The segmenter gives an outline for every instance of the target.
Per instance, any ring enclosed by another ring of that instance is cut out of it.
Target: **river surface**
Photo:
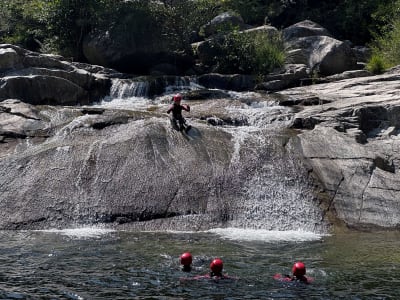
[[[284,232],[236,229],[218,229],[207,232],[190,232],[178,233],[113,231],[96,227],[66,230],[0,232],[0,299],[7,299],[400,299],[400,233],[352,233],[332,235],[320,235],[312,233],[290,231]],[[272,278],[275,273],[289,274],[293,261],[302,260],[307,265],[307,274],[315,279],[310,285],[277,282]],[[219,256],[224,262],[225,274],[239,277],[235,280],[186,280],[191,277],[207,273],[211,260]],[[194,257],[192,273],[181,272],[178,257],[185,251],[190,251]]]

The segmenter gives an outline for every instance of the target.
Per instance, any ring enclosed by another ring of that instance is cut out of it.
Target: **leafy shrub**
[[[214,48],[217,48],[216,55],[214,59],[217,66],[217,71],[223,73],[248,73],[258,75],[267,74],[276,68],[282,66],[285,60],[285,54],[282,39],[278,36],[270,36],[264,33],[249,34],[235,30],[224,37],[221,42],[216,38]]]
[[[275,69],[275,68],[280,67],[284,64],[286,56],[285,54],[283,42],[280,36],[269,36],[264,34],[258,33],[255,37],[253,41],[254,45],[254,52],[253,71],[259,74],[264,74],[269,73]]]
[[[398,16],[391,22],[390,26],[385,27],[385,29],[381,35],[375,37],[375,39],[372,44],[373,54],[367,66],[372,70],[378,71],[381,69],[389,68],[400,64],[400,16]]]
[[[382,74],[386,68],[385,69],[385,64],[383,59],[382,58],[382,57],[377,54],[373,54],[368,62],[367,66],[367,70],[368,70],[374,74]]]

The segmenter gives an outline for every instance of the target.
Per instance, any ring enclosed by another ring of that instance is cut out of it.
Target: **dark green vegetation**
[[[277,36],[269,36],[259,33],[251,35],[245,35],[234,29],[230,34],[226,35],[222,42],[214,41],[213,46],[218,54],[217,60],[219,73],[233,73],[237,72],[247,74],[253,73],[256,74],[267,74],[275,68],[284,64],[285,59],[284,50],[284,46],[281,38]]]
[[[219,13],[230,10],[239,13],[246,23],[255,26],[267,23],[280,29],[309,18],[326,28],[337,38],[343,40],[347,39],[358,45],[371,44],[374,50],[374,55],[369,67],[377,72],[382,68],[398,64],[400,60],[400,52],[397,46],[400,34],[399,0],[243,0],[172,0],[152,1],[144,0],[134,1],[112,0],[9,0],[0,2],[0,42],[16,44],[28,49],[37,51],[58,53],[79,61],[85,60],[82,50],[83,39],[90,33],[98,31],[114,31],[123,32],[127,39],[134,39],[138,44],[150,34],[166,41],[170,51],[191,52],[190,44],[200,39],[200,28]],[[274,40],[269,48],[259,48],[260,42],[240,36],[232,28],[233,34],[220,46],[224,57],[221,63],[221,70],[248,72],[250,69],[258,73],[268,72],[272,68],[282,63],[283,54],[279,40]],[[250,53],[245,57],[241,54],[243,49]]]

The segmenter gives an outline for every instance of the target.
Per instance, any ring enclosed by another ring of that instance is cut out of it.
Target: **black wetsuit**
[[[184,129],[186,122],[182,115],[182,110],[189,111],[189,107],[188,109],[187,106],[180,105],[180,104],[175,103],[171,105],[167,112],[168,113],[172,112],[172,116],[171,120],[176,127],[178,127],[178,122],[179,124],[179,129],[182,130]]]

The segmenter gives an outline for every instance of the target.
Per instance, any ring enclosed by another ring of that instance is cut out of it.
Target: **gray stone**
[[[20,58],[15,50],[11,48],[0,48],[0,70],[9,69],[16,67],[19,64],[21,64],[21,62]]]
[[[209,37],[213,35],[218,33],[230,31],[234,29],[242,30],[248,28],[249,26],[245,24],[241,16],[230,12],[225,12],[213,18],[209,23],[202,26],[201,31],[205,37]]]
[[[398,87],[399,73],[392,70],[390,73],[379,76],[375,76],[347,79],[335,82],[287,90],[279,92],[282,96],[299,99],[312,96],[321,100],[328,100],[329,103],[305,107],[295,115],[293,125],[313,119],[313,125],[308,127],[304,126],[300,134],[292,142],[296,142],[306,161],[310,164],[311,174],[319,181],[328,203],[327,214],[331,213],[344,222],[348,227],[360,229],[387,228],[394,229],[399,227],[400,203],[399,173],[400,151],[400,126],[399,122],[400,100],[396,91]]]
[[[310,36],[291,40],[291,41],[287,43],[288,50],[295,51],[296,55],[291,55],[289,60],[293,63],[302,63],[306,60],[308,65],[312,70],[320,75],[325,76],[341,73],[345,71],[352,70],[357,68],[357,60],[350,46],[346,43],[327,36]],[[296,57],[300,59],[300,61],[296,61]]]
[[[332,37],[328,30],[324,28],[318,24],[312,21],[308,20],[304,20],[288,27],[283,30],[283,37],[285,41],[288,41],[292,39],[296,39],[304,37],[315,36],[325,36]]]

